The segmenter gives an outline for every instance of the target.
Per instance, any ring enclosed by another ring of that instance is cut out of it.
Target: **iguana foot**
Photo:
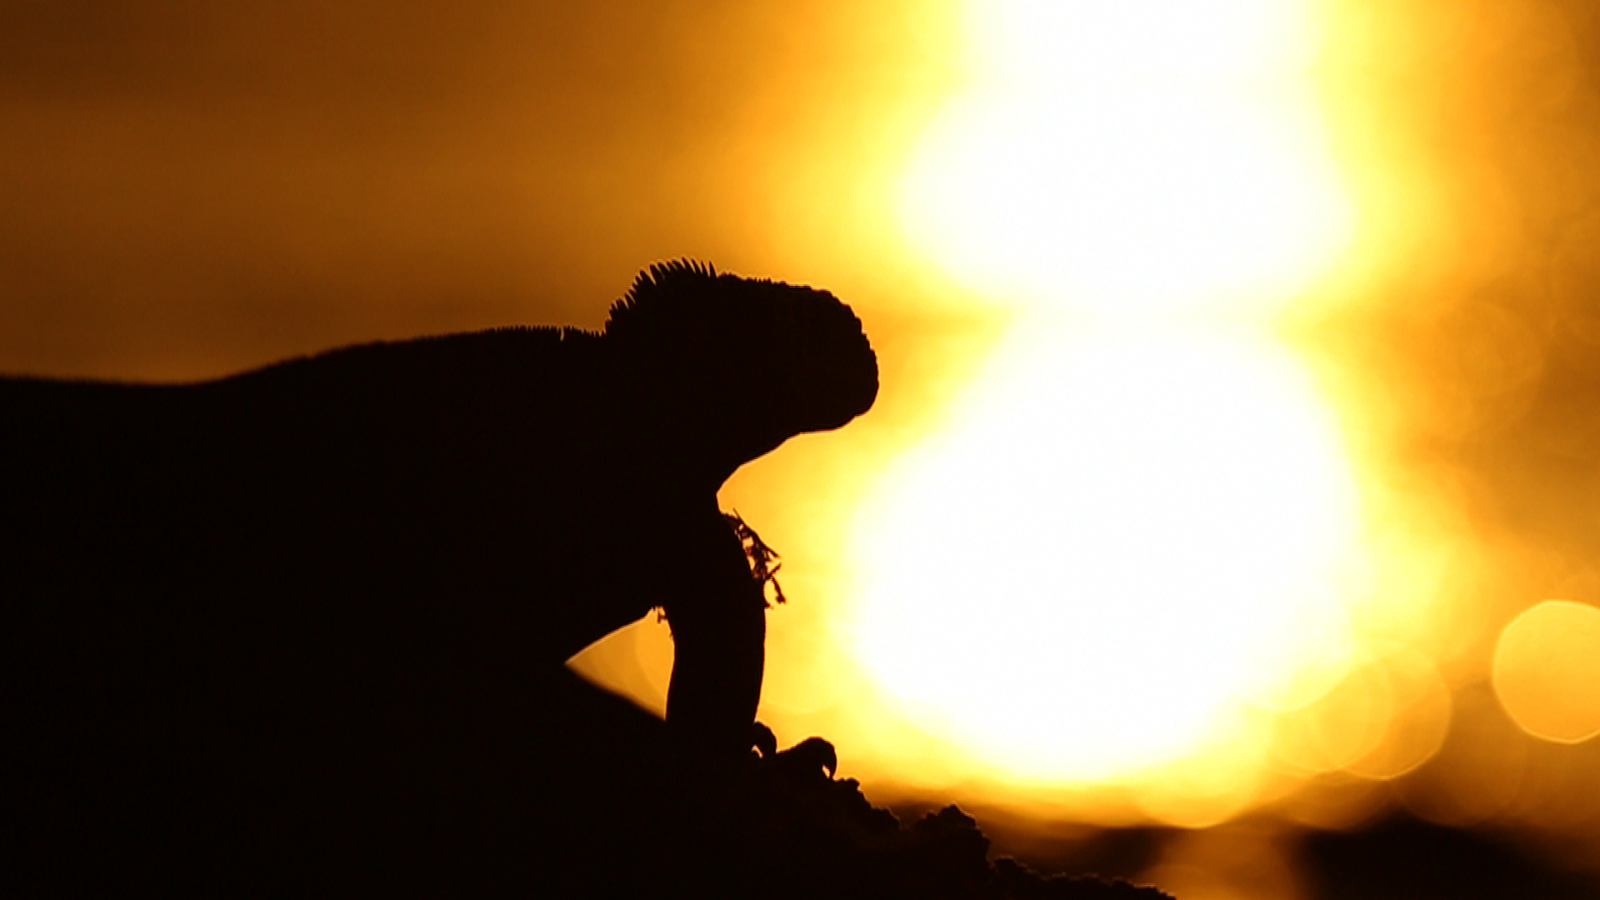
[[[831,780],[835,775],[838,763],[836,750],[830,742],[819,737],[811,737],[788,749],[770,756],[771,763],[787,775],[799,777],[814,777],[820,772],[825,772],[827,778]]]
[[[762,759],[772,759],[777,753],[777,740],[773,731],[767,726],[760,722],[752,722],[752,743]]]

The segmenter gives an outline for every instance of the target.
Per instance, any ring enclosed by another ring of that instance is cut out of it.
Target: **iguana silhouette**
[[[389,815],[399,828],[440,827],[428,813],[466,795],[494,796],[505,773],[541,765],[536,747],[565,740],[582,722],[541,720],[539,703],[561,693],[562,663],[590,643],[660,607],[676,642],[665,729],[705,758],[749,756],[762,677],[766,601],[740,540],[717,506],[717,490],[734,470],[799,434],[838,428],[870,408],[878,390],[876,358],[854,313],[826,291],[717,273],[708,265],[683,261],[652,266],[612,308],[603,332],[523,327],[350,347],[197,384],[163,385],[0,378],[0,582],[11,764],[8,806],[32,823],[22,849],[47,887],[52,866],[82,868],[73,885],[114,885],[158,855],[194,846],[196,872],[278,871],[296,852],[337,857],[331,845]],[[315,837],[284,837],[285,822]]]

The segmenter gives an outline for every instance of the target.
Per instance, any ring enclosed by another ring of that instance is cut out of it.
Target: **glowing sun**
[[[1339,632],[1338,581],[1358,530],[1356,490],[1335,428],[1294,359],[1272,343],[1228,335],[1119,336],[1029,328],[1006,345],[942,434],[909,454],[860,513],[854,540],[866,565],[852,639],[875,682],[923,724],[1020,776],[1066,780],[1100,779],[1182,756],[1242,703],[1294,702],[1298,681],[1328,670],[1326,655],[1348,652]]]
[[[935,264],[1019,312],[1015,330],[940,429],[903,456],[860,509],[853,538],[861,559],[849,640],[872,681],[917,723],[1009,777],[1062,782],[1114,781],[1216,744],[1246,706],[1287,708],[1312,701],[1343,673],[1351,647],[1341,594],[1360,532],[1357,486],[1332,411],[1291,349],[1271,339],[1265,323],[1333,264],[1350,239],[1354,216],[1326,147],[1308,73],[1317,34],[1306,5],[1288,0],[1037,2],[970,3],[976,62],[973,85],[931,130],[903,176],[902,211],[907,232]]]

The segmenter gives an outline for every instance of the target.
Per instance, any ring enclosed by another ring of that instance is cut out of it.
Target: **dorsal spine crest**
[[[612,305],[605,331],[614,334],[619,327],[625,331],[634,331],[661,315],[662,308],[687,287],[702,287],[715,281],[719,276],[712,264],[690,259],[680,259],[650,265],[647,271],[641,272],[623,298]]]

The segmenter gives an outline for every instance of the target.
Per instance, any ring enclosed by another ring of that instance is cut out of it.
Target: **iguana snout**
[[[794,409],[799,432],[823,431],[838,428],[870,409],[878,392],[877,360],[859,319],[849,307],[826,292],[809,291],[809,296],[797,303],[794,339],[797,352],[791,372]]]

